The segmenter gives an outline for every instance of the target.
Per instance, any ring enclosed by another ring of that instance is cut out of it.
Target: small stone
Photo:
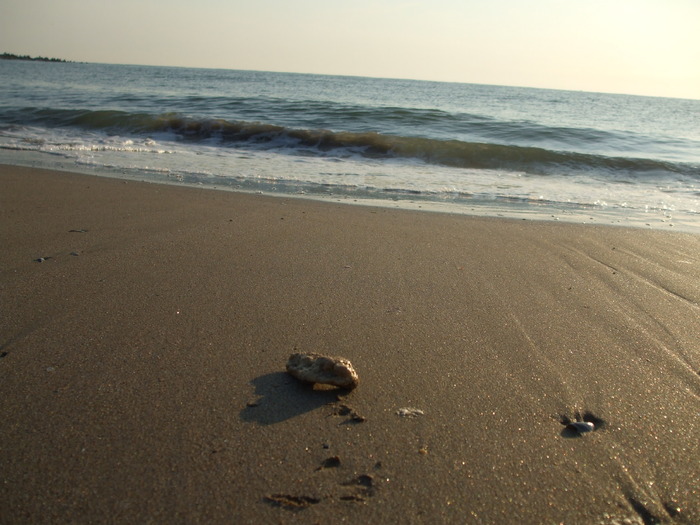
[[[395,413],[401,417],[416,417],[424,415],[424,411],[416,408],[407,407],[401,408]]]
[[[580,422],[571,422],[566,425],[566,429],[581,434],[589,432],[595,430],[595,426],[593,423],[584,421]]]
[[[302,353],[295,353],[290,356],[286,366],[287,372],[294,377],[304,382],[326,384],[349,389],[354,389],[359,384],[359,378],[353,366],[349,360],[339,357],[332,357],[311,353],[306,354]]]

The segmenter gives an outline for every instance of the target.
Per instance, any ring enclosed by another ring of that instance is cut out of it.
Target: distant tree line
[[[7,60],[27,60],[31,61],[54,62],[68,62],[65,60],[56,58],[38,57],[31,57],[27,55],[22,56],[9,53],[4,53],[0,55],[0,59]]]

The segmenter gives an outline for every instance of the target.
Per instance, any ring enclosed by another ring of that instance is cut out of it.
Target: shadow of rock
[[[566,427],[560,432],[560,436],[564,438],[571,439],[580,438],[585,435],[585,433],[581,433],[575,429],[570,427]]]
[[[338,394],[344,394],[346,390],[333,388],[329,389],[316,388],[312,385],[303,383],[284,372],[276,372],[257,377],[251,382],[255,388],[255,393],[258,397],[241,410],[240,417],[245,422],[256,422],[262,425],[269,425],[279,423],[328,404],[338,402]]]

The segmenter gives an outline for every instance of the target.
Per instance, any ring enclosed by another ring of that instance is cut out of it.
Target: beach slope
[[[26,168],[0,166],[0,522],[7,523],[295,523],[700,523],[700,237],[689,234],[415,212],[152,184]],[[361,378],[353,392],[304,385],[283,371],[292,352],[321,352],[350,359]],[[569,424],[590,422],[594,430],[579,435]]]

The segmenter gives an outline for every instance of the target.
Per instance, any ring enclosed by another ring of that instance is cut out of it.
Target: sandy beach
[[[136,182],[20,167],[0,166],[0,523],[700,523],[700,236],[649,230],[485,218],[377,208]],[[351,392],[303,384],[284,372],[288,356],[294,352],[323,352],[349,358],[360,375],[360,386]],[[595,430],[580,435],[565,424],[590,421]]]

